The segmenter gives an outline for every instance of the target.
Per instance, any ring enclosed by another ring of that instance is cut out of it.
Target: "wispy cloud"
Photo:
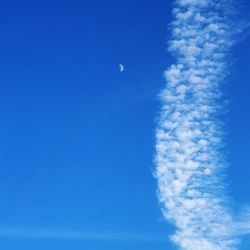
[[[250,234],[250,207],[248,206],[242,206],[242,210],[241,212],[238,216],[237,220],[234,225],[234,229],[235,235],[245,235]]]
[[[89,241],[93,240],[98,241],[111,241],[134,242],[162,242],[166,241],[165,235],[161,234],[146,232],[139,233],[111,232],[82,231],[66,230],[56,230],[36,228],[14,227],[0,227],[0,237],[11,238],[34,239],[40,239],[69,240],[76,240]]]
[[[162,209],[165,217],[176,225],[177,231],[171,238],[184,250],[233,250],[237,244],[236,224],[233,220],[223,182],[224,171],[227,163],[223,156],[223,131],[219,117],[222,107],[222,98],[221,86],[227,75],[227,62],[228,52],[232,44],[232,30],[230,18],[232,7],[228,1],[204,0],[177,0],[173,9],[174,20],[171,26],[172,38],[169,44],[169,50],[176,58],[177,62],[169,67],[164,73],[167,84],[165,88],[161,93],[162,106],[156,138],[156,176],[158,180],[159,192],[159,198],[162,204]],[[244,225],[237,224],[243,231],[248,232],[244,226],[248,227],[244,221]]]

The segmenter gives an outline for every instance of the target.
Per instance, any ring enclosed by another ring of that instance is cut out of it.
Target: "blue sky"
[[[167,28],[171,18],[171,1],[114,0],[104,1],[96,0],[76,1],[14,1],[0,3],[0,13],[1,36],[0,45],[0,113],[1,117],[0,130],[0,195],[1,199],[0,214],[0,248],[8,250],[37,249],[37,250],[78,249],[97,250],[129,249],[148,250],[175,249],[168,239],[168,235],[172,230],[171,226],[163,219],[156,196],[156,182],[152,174],[154,168],[153,161],[156,118],[160,105],[157,99],[157,94],[164,85],[162,73],[174,60],[166,51],[166,43],[169,33]],[[226,124],[230,167],[228,171],[229,191],[236,205],[250,203],[249,161],[250,135],[249,97],[250,89],[249,65],[250,51],[249,44],[250,38],[247,37],[232,50],[232,71],[228,84],[227,97],[230,103],[230,111],[226,117]],[[119,72],[118,63],[125,64],[125,72]],[[248,249],[250,242],[246,240],[241,250]],[[246,9],[250,11],[250,4],[246,2]]]

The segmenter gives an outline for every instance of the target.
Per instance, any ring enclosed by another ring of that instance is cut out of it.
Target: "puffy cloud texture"
[[[161,94],[162,106],[156,138],[156,173],[159,189],[159,196],[164,216],[176,226],[177,230],[171,239],[184,250],[231,250],[236,248],[237,242],[235,231],[235,224],[230,214],[227,196],[224,189],[223,173],[227,164],[223,156],[223,137],[221,121],[219,119],[222,106],[222,98],[221,87],[227,74],[227,55],[232,43],[232,34],[230,30],[230,4],[225,1],[207,0],[176,0],[173,12],[174,18],[171,26],[172,38],[169,43],[169,50],[176,58],[176,64],[170,66],[164,73],[167,84]]]

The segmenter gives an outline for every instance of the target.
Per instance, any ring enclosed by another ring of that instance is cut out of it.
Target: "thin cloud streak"
[[[164,73],[167,84],[160,94],[162,105],[158,127],[156,133],[156,175],[158,182],[159,198],[164,216],[176,226],[176,232],[171,238],[182,250],[232,250],[236,248],[238,242],[235,224],[231,214],[223,178],[227,163],[223,155],[223,127],[219,118],[223,107],[222,100],[223,95],[221,89],[228,73],[228,54],[233,42],[232,28],[230,18],[232,7],[228,1],[204,0],[176,0],[173,11],[174,19],[171,26],[172,38],[169,43],[169,51],[176,57],[176,64],[171,65]],[[243,226],[241,225],[242,230],[246,232]]]
[[[161,242],[166,242],[166,238],[165,235],[153,233],[119,233],[105,232],[83,231],[76,231],[58,230],[54,230],[30,228],[6,227],[0,227],[0,237],[12,238],[31,239],[42,239],[65,240],[70,240],[93,241],[91,240],[100,241],[110,241],[133,242],[156,242],[154,243]]]

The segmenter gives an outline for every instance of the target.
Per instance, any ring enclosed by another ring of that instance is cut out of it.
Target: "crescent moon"
[[[120,73],[121,72],[125,71],[124,70],[124,66],[121,64],[119,64]]]

